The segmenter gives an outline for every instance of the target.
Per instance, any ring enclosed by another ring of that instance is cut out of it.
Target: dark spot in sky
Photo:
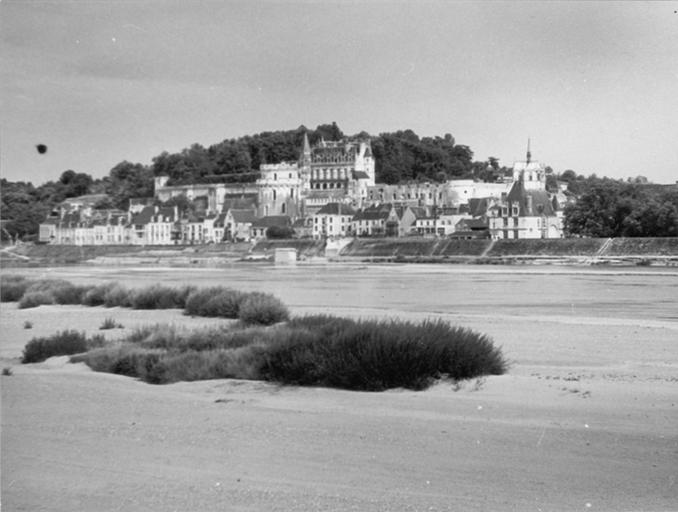
[[[41,154],[45,154],[46,153],[48,148],[47,147],[45,144],[37,144],[36,147],[37,151]]]

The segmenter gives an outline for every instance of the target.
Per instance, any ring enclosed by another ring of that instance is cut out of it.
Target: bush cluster
[[[185,314],[208,317],[238,318],[240,305],[244,299],[246,294],[242,292],[228,288],[220,287],[211,287],[209,288],[197,290],[190,294],[187,299],[185,309]]]
[[[420,324],[398,321],[362,321],[319,315],[295,319],[273,327],[244,327],[237,325],[191,331],[160,325],[138,329],[116,347],[93,350],[73,360],[85,362],[95,370],[133,376],[152,383],[228,378],[265,380],[287,384],[335,387],[345,389],[374,391],[400,387],[418,390],[425,388],[438,379],[445,378],[460,380],[505,372],[507,365],[501,353],[486,336],[439,321],[426,321]]]
[[[81,286],[62,280],[29,280],[21,276],[2,276],[2,301],[19,301],[19,308],[30,308],[45,304],[81,304],[86,306],[123,307],[137,309],[183,309],[187,315],[239,319],[248,324],[269,325],[289,319],[289,312],[285,305],[274,296],[257,292],[246,293],[225,287],[214,287],[203,289],[187,286],[177,288],[157,285],[134,289],[129,289],[115,283],[104,283],[96,285]]]
[[[247,293],[223,287],[211,287],[211,288],[196,290],[189,294],[186,300],[185,312],[190,315],[238,319],[247,324],[271,325],[289,319],[289,312],[286,306],[277,298],[271,295],[258,292]]]
[[[6,275],[0,275],[0,302],[14,302],[19,301],[24,294],[30,283],[24,276]]]
[[[301,330],[307,324],[306,334],[269,347],[262,372],[264,379],[286,383],[304,385],[317,385],[350,389],[375,391],[398,387],[413,389],[425,389],[432,381],[442,378],[461,380],[489,374],[503,374],[507,367],[501,353],[486,336],[467,329],[452,326],[443,320],[425,321],[419,324],[401,321],[354,321],[345,319],[335,320],[330,318],[326,326],[322,325],[324,317],[312,317],[295,322]]]
[[[104,345],[104,339],[101,335],[96,335],[90,338],[86,337],[85,333],[72,330],[65,330],[48,337],[33,338],[28,343],[24,349],[23,354],[22,363],[31,363],[40,362],[54,356],[69,355],[85,352],[93,348]]]

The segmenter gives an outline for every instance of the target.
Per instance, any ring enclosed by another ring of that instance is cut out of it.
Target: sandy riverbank
[[[486,332],[502,342],[506,355],[514,362],[509,375],[464,383],[459,390],[448,382],[423,392],[354,393],[329,389],[283,388],[250,381],[213,381],[152,386],[123,377],[93,373],[81,365],[70,365],[62,358],[35,365],[16,365],[25,340],[66,327],[95,332],[107,315],[129,327],[151,322],[215,322],[186,318],[177,311],[145,312],[116,309],[45,306],[28,311],[2,304],[2,367],[12,366],[14,375],[2,377],[2,502],[5,510],[545,510],[678,510],[678,437],[674,431],[678,418],[678,389],[675,340],[678,333],[675,323],[588,319],[581,323],[552,319],[536,323],[528,318],[456,316],[455,322]],[[313,306],[294,308],[297,314],[313,311]],[[30,318],[34,329],[23,330],[23,321]]]

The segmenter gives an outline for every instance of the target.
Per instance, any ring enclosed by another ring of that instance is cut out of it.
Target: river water
[[[351,312],[371,316],[500,316],[530,319],[558,319],[567,323],[583,319],[622,323],[627,322],[678,329],[678,269],[625,267],[619,268],[541,266],[506,266],[378,264],[361,265],[351,264],[304,265],[284,267],[261,263],[237,263],[227,267],[207,268],[110,267],[92,266],[37,269],[32,273],[45,277],[62,278],[81,283],[115,281],[128,286],[143,286],[156,283],[168,285],[192,284],[200,287],[222,285],[246,291],[260,291],[272,293],[294,310],[334,313]]]

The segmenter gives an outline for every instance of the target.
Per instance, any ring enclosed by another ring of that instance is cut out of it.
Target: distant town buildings
[[[499,183],[483,183],[470,180],[452,180],[442,183],[415,181],[391,185],[375,183],[375,162],[369,140],[320,141],[312,147],[305,135],[299,161],[260,165],[260,176],[255,183],[168,185],[168,177],[155,177],[154,197],[133,199],[127,212],[116,210],[98,210],[94,207],[106,196],[96,195],[70,199],[61,204],[58,212],[40,224],[39,240],[46,243],[81,245],[157,245],[198,244],[255,240],[266,236],[270,229],[318,239],[363,236],[398,237],[412,235],[428,236],[514,238],[562,238],[562,195],[546,192],[546,167],[532,160],[529,144],[526,161],[514,162],[513,177]],[[185,198],[194,207],[187,212],[161,205],[179,197]]]

